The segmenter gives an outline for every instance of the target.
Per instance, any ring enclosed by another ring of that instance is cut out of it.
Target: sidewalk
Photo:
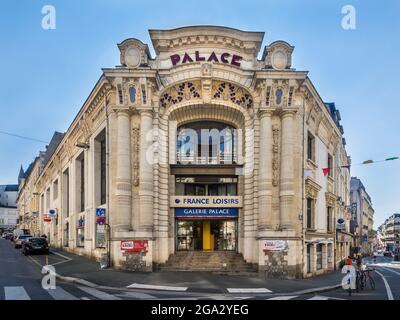
[[[139,288],[143,286],[156,286],[175,287],[176,291],[198,292],[205,293],[228,293],[234,291],[227,288],[242,289],[252,289],[255,294],[258,289],[261,293],[298,294],[304,294],[332,290],[340,286],[342,276],[339,271],[324,275],[314,277],[310,279],[292,280],[265,279],[261,276],[247,277],[249,276],[239,276],[221,275],[204,272],[155,272],[151,273],[119,271],[111,269],[102,270],[99,263],[88,258],[69,253],[59,249],[52,249],[53,253],[62,255],[71,259],[55,266],[57,274],[64,280],[83,284],[125,289],[132,284],[137,284],[134,288]],[[172,288],[165,288],[165,290],[172,290]]]

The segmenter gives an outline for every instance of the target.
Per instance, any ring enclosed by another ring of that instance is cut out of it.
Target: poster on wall
[[[125,240],[121,241],[121,250],[125,252],[129,252],[146,253],[148,252],[148,240]]]
[[[288,252],[288,241],[284,240],[264,240],[263,243],[263,251],[266,252]]]

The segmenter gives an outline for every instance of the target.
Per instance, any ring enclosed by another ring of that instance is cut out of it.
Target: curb
[[[73,277],[63,276],[56,274],[56,277],[61,280],[67,282],[82,285],[93,288],[113,290],[124,291],[134,291],[130,288],[120,287],[114,287],[99,285],[88,281],[83,279]],[[340,283],[339,285],[320,287],[308,289],[303,290],[289,293],[282,293],[272,292],[269,294],[292,295],[304,295],[314,293],[318,293],[323,292],[330,291],[343,287]],[[214,289],[210,290],[205,288],[192,288],[188,287],[187,293],[203,293],[201,294],[210,293],[220,293],[233,294],[228,292],[225,287],[225,289],[218,290]],[[182,293],[182,291],[173,291],[169,290],[168,292],[178,292]],[[150,291],[153,289],[139,289],[142,290]],[[195,291],[192,289],[198,289]]]

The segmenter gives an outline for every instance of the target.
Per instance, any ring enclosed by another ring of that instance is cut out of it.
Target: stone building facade
[[[375,243],[375,233],[373,229],[374,219],[374,211],[371,198],[361,180],[356,177],[351,177],[350,199],[354,212],[354,217],[355,239],[355,245],[361,253],[369,254],[373,251]]]
[[[121,64],[114,68],[105,68],[100,78],[35,183],[38,192],[41,230],[49,236],[53,245],[98,259],[109,251],[113,267],[152,271],[154,266],[163,265],[178,252],[206,251],[211,252],[231,251],[242,255],[243,259],[271,277],[301,278],[329,271],[334,268],[336,215],[343,215],[348,188],[347,169],[339,166],[348,162],[338,120],[321,98],[305,71],[298,71],[291,66],[293,47],[284,41],[273,42],[264,48],[261,59],[258,58],[264,36],[264,32],[248,32],[224,27],[199,26],[165,30],[149,30],[156,57],[152,57],[147,45],[136,39],[128,39],[119,44]],[[323,168],[330,168],[328,175],[324,175]]]

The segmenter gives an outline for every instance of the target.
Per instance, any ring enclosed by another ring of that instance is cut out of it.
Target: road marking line
[[[265,300],[289,300],[297,297],[299,296],[277,296],[279,297],[275,297],[267,299]]]
[[[383,267],[384,270],[394,273],[398,275],[400,275],[400,273],[390,269],[386,268]]]
[[[79,300],[79,299],[66,291],[62,288],[58,286],[57,285],[56,289],[50,289],[46,290],[53,298],[55,300]]]
[[[271,293],[273,292],[265,288],[227,288],[227,291],[230,293]]]
[[[329,297],[320,296],[316,295],[318,296],[315,296],[311,298],[307,299],[308,300],[329,300]]]
[[[166,286],[152,285],[148,285],[144,284],[134,283],[134,284],[127,286],[127,288],[146,289],[156,290],[175,291],[187,291],[188,287],[180,287]]]
[[[116,296],[128,298],[146,299],[155,299],[156,297],[145,293],[137,292],[123,292],[125,293],[117,294],[116,295]]]
[[[57,252],[53,252],[52,250],[52,253],[61,257],[67,260],[65,261],[60,261],[52,264],[50,264],[54,266],[57,265],[68,262],[72,260],[73,260],[73,259],[61,254]]]
[[[93,288],[78,286],[79,289],[86,292],[95,297],[102,300],[122,300],[122,299],[116,296],[97,290]]]
[[[31,299],[24,288],[25,287],[19,286],[15,286],[17,287],[4,287],[5,296],[5,300],[31,300]]]
[[[387,281],[383,275],[379,272],[376,269],[375,271],[376,273],[381,276],[385,285],[387,293],[388,299],[389,300],[394,300],[393,297],[390,287]]]

